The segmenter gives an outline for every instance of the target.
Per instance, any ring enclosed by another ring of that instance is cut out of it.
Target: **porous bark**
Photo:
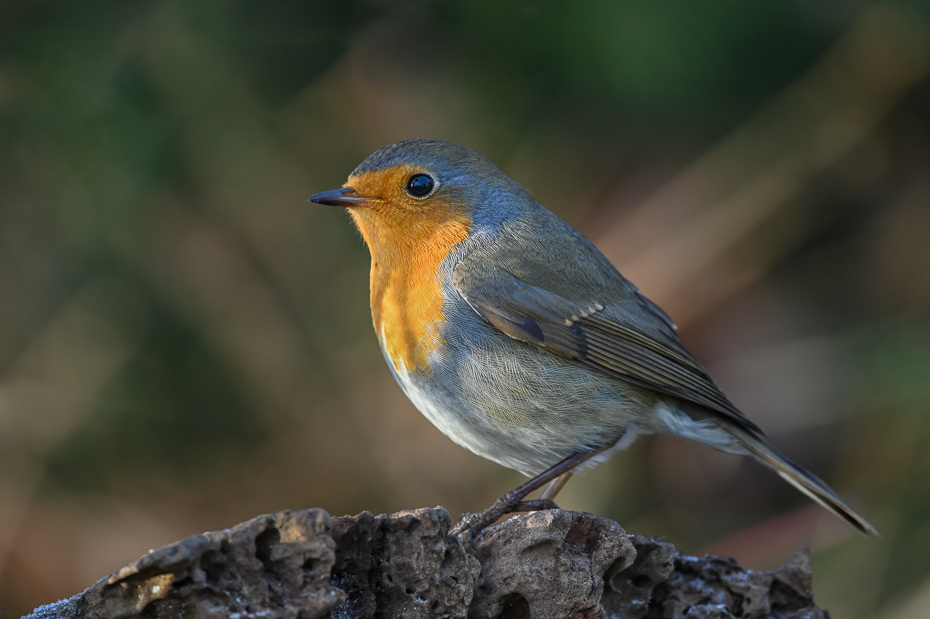
[[[617,523],[586,513],[551,510],[515,517],[487,530],[472,542],[463,544],[448,533],[452,520],[444,508],[426,508],[387,515],[364,514],[332,518],[323,509],[292,510],[261,516],[226,530],[199,534],[149,553],[72,598],[36,609],[30,618],[106,619],[215,617],[313,619],[436,618],[540,619],[585,618],[711,619],[724,618],[822,619],[830,616],[812,602],[810,561],[804,550],[775,572],[754,572],[740,568],[732,559],[714,556],[699,558],[681,556],[668,541],[626,534]]]

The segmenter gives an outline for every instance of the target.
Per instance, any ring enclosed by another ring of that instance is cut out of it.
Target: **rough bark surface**
[[[669,542],[626,534],[617,523],[590,514],[553,510],[516,517],[488,529],[472,543],[462,544],[448,533],[452,520],[444,508],[422,509],[387,515],[362,514],[333,519],[321,509],[287,511],[261,516],[226,530],[197,535],[149,553],[72,598],[36,609],[30,618],[105,619],[141,618],[154,619],[205,617],[312,619],[322,617],[337,619],[415,618],[562,619],[635,618],[660,619],[787,618],[826,619],[828,613],[816,607],[812,599],[810,561],[803,550],[776,572],[744,571],[731,558],[681,556]]]

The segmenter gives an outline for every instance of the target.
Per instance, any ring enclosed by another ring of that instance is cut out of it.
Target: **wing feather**
[[[656,391],[698,404],[719,414],[753,433],[762,434],[761,429],[734,406],[716,385],[705,369],[683,348],[674,332],[674,322],[653,303],[638,293],[624,302],[612,305],[599,299],[573,301],[521,280],[501,267],[484,262],[479,265],[469,263],[467,259],[456,266],[452,280],[458,292],[475,311],[508,336],[599,371]]]

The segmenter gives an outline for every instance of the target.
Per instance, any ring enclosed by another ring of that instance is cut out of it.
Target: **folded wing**
[[[453,281],[458,292],[477,313],[508,336],[604,373],[644,387],[700,405],[717,413],[754,434],[762,434],[762,430],[734,406],[715,384],[704,368],[682,347],[674,333],[674,323],[655,305],[624,280],[632,292],[619,302],[610,303],[603,299],[570,300],[520,279],[498,265],[466,258],[455,267]]]

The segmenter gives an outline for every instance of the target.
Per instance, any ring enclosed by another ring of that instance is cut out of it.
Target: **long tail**
[[[846,504],[830,487],[817,477],[782,456],[762,439],[745,430],[735,428],[730,431],[739,439],[749,454],[772,468],[784,479],[824,507],[849,523],[864,534],[872,536],[880,536],[878,530],[864,518]]]

